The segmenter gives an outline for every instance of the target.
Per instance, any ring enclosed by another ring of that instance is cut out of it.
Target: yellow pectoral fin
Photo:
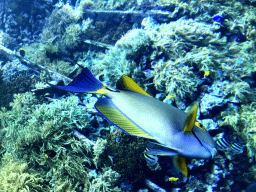
[[[150,139],[152,139],[152,137],[146,133],[141,129],[134,123],[121,112],[118,109],[113,103],[111,99],[105,98],[101,98],[103,99],[99,99],[98,101],[95,105],[95,107],[98,111],[103,116],[110,122],[125,132],[126,132],[129,134],[133,135]]]
[[[186,158],[182,156],[175,156],[174,159],[174,164],[177,169],[186,177],[188,176],[188,171],[186,162]]]
[[[152,97],[152,96],[145,91],[136,83],[129,77],[125,75],[122,75],[120,79],[118,80],[116,84],[116,88],[120,90],[128,90],[136,92]]]
[[[188,114],[185,121],[183,133],[184,131],[184,133],[192,131],[193,128],[195,124],[197,114],[198,108],[198,103],[196,103],[192,105],[189,112],[188,113]]]

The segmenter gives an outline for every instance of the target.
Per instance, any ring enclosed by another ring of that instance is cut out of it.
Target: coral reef
[[[116,171],[121,174],[123,181],[130,180],[128,181],[134,184],[139,185],[144,184],[145,174],[149,169],[146,164],[144,156],[144,152],[146,148],[146,143],[144,139],[140,138],[133,137],[129,135],[125,134],[119,130],[117,130],[110,134],[107,139],[107,142],[102,161],[109,162],[110,166],[112,163],[112,168]]]
[[[114,84],[120,77],[123,74],[129,75],[131,77],[136,81],[140,83],[139,79],[142,79],[142,71],[143,66],[139,66],[135,61],[142,55],[140,54],[147,52],[148,49],[150,49],[151,41],[149,36],[147,32],[141,29],[133,29],[135,30],[128,31],[127,34],[117,41],[115,47],[109,50],[105,57],[100,61],[96,61],[95,64],[98,70],[102,71],[104,75],[104,80],[110,83],[111,86],[114,86]]]
[[[0,191],[49,191],[49,186],[48,188],[45,184],[45,176],[41,175],[38,171],[31,169],[26,162],[23,162],[16,158],[12,156],[5,154],[3,158],[2,159],[2,164],[0,168]]]
[[[10,105],[12,109],[10,112],[2,107],[1,115],[1,129],[5,129],[6,133],[2,139],[2,149],[5,154],[9,154],[10,159],[17,155],[18,160],[23,161],[28,163],[31,169],[38,169],[41,174],[48,176],[44,178],[44,187],[52,187],[55,191],[72,190],[76,189],[80,185],[84,185],[88,178],[89,169],[94,167],[92,161],[98,161],[98,157],[104,147],[104,143],[100,142],[96,142],[95,146],[92,148],[85,143],[79,141],[73,136],[72,131],[74,128],[81,129],[80,123],[83,129],[89,129],[90,125],[90,117],[83,106],[78,106],[78,98],[74,96],[61,100],[57,100],[48,104],[42,104],[30,93],[19,94],[14,96],[14,100]],[[105,171],[98,168],[99,174],[103,174],[99,178],[103,177],[105,178],[91,184],[92,185],[106,186],[108,189],[112,187],[117,189],[113,183],[108,183],[109,181],[105,175],[110,171]],[[44,153],[48,150],[52,150],[56,152],[55,157],[45,157]],[[86,185],[91,185],[87,183]]]
[[[110,191],[133,190],[146,187],[143,181],[151,181],[167,190],[174,188],[184,191],[229,191],[242,190],[255,179],[255,131],[256,124],[255,120],[256,60],[255,47],[256,31],[255,1],[227,1],[141,0],[133,1],[123,0],[95,1],[89,0],[67,1],[22,1],[6,0],[0,3],[0,45],[17,51],[22,47],[25,53],[22,59],[16,60],[1,55],[1,82],[0,140],[1,146],[0,191],[12,190],[49,191]],[[200,103],[199,121],[205,124],[207,129],[217,141],[228,137],[232,143],[238,143],[245,149],[240,153],[232,153],[224,148],[214,160],[188,160],[190,176],[188,182],[179,180],[171,185],[165,182],[165,176],[174,175],[170,158],[159,157],[158,163],[163,169],[154,172],[148,168],[143,154],[146,147],[145,140],[125,135],[117,131],[113,133],[113,127],[97,115],[93,107],[97,97],[78,94],[65,96],[59,93],[36,96],[29,92],[38,81],[37,86],[56,78],[51,74],[44,72],[37,76],[31,69],[24,66],[27,59],[72,78],[80,71],[76,63],[88,68],[103,82],[114,88],[116,82],[123,73],[135,80],[139,85],[153,96],[181,109],[186,109],[191,103],[196,101]],[[51,157],[45,155],[47,151],[53,151],[55,155]]]

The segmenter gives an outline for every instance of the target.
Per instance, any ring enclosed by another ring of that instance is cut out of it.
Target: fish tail
[[[107,86],[100,81],[92,74],[88,68],[83,68],[81,73],[70,83],[66,86],[64,86],[50,85],[58,89],[66,91],[75,92],[83,92],[96,94],[100,94],[105,95]]]

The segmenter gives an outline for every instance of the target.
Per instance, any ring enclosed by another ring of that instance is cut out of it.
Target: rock
[[[208,117],[211,117],[215,115],[211,113],[215,107],[216,110],[216,108],[224,106],[226,102],[224,101],[226,100],[221,97],[214,96],[210,94],[204,94],[204,95],[201,101],[200,107],[201,115]]]
[[[214,121],[211,119],[204,119],[203,118],[202,123],[208,131],[211,130],[215,130],[219,129],[218,126],[218,124]]]

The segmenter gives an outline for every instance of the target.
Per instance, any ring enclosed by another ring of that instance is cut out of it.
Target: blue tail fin
[[[99,90],[103,87],[103,85],[99,80],[95,78],[88,68],[83,68],[80,74],[70,83],[66,86],[62,86],[50,85],[61,90],[73,92],[95,92]]]

